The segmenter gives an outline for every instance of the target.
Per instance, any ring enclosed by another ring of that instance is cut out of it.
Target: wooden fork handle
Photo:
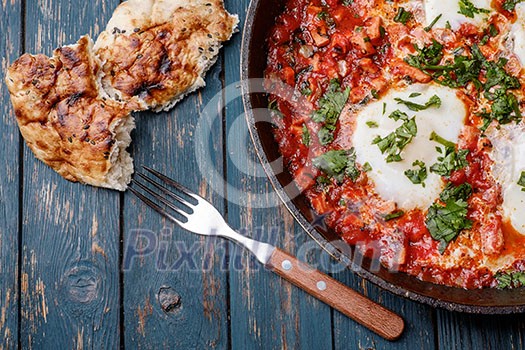
[[[402,334],[404,327],[404,322],[402,318],[396,314],[362,295],[341,283],[313,268],[281,250],[276,248],[267,265],[268,268],[296,286],[300,288],[376,333],[384,338],[388,340],[396,340]]]

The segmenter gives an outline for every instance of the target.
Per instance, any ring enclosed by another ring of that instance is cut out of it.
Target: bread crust
[[[117,100],[132,101],[141,105],[143,109],[168,110],[187,94],[205,85],[203,78],[206,72],[216,60],[223,41],[229,40],[238,23],[237,16],[230,15],[224,8],[223,0],[130,0],[120,5],[116,10],[105,31],[101,33],[95,44],[95,52],[103,63],[104,76],[102,82],[104,89]]]
[[[129,123],[130,113],[134,106],[118,102],[106,97],[99,87],[98,83],[100,67],[98,60],[92,53],[92,40],[87,36],[83,36],[75,45],[67,46],[55,50],[52,57],[25,54],[13,63],[7,72],[6,81],[20,130],[27,144],[37,157],[55,170],[66,179],[96,186],[109,187],[124,190],[125,186],[108,183],[108,176],[116,159],[123,154],[114,154],[120,152],[115,135],[116,128],[124,123]],[[129,182],[131,175],[124,172],[119,182],[123,184]]]

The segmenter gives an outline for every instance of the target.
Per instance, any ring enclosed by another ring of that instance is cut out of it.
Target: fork
[[[142,167],[155,178],[139,173],[135,174],[143,181],[134,178],[129,190],[147,205],[184,229],[200,235],[209,236],[220,236],[241,245],[253,253],[257,259],[267,268],[298,287],[388,340],[396,340],[402,334],[404,327],[404,320],[396,314],[319,271],[300,261],[295,257],[269,244],[257,241],[244,236],[233,230],[214,206],[202,197],[192,192],[174,180],[148,167]],[[171,186],[177,193],[160,183],[161,182]],[[136,190],[135,186],[143,191]]]

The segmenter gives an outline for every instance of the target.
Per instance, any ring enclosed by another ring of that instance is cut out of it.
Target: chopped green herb
[[[328,12],[324,11],[322,11],[318,13],[317,16],[320,19],[326,19],[328,16]]]
[[[482,61],[475,57],[470,58],[466,56],[459,55],[460,51],[456,51],[453,61],[449,61],[441,65],[439,64],[443,56],[443,46],[434,40],[432,44],[421,49],[416,46],[417,55],[410,55],[404,60],[410,65],[422,70],[425,73],[431,76],[433,80],[442,85],[454,88],[462,87],[471,82],[479,89],[481,85],[478,78],[482,67]]]
[[[472,192],[471,185],[466,184],[456,187],[449,183],[439,197],[445,204],[435,203],[430,207],[426,217],[425,223],[433,239],[440,241],[439,252],[443,253],[449,243],[457,237],[463,230],[472,228],[472,221],[467,218],[468,208],[467,200],[470,196]]]
[[[326,145],[331,143],[334,139],[333,131],[336,127],[332,128],[329,126],[325,125],[320,128],[317,134],[319,141],[322,145]]]
[[[305,96],[310,96],[312,94],[312,90],[308,87],[301,89],[301,94]]]
[[[517,288],[525,286],[525,272],[519,271],[498,271],[494,276],[498,283],[497,287],[498,289]]]
[[[517,183],[520,186],[524,188],[520,189],[525,192],[525,171],[522,171],[520,175],[520,177]]]
[[[384,216],[384,220],[387,221],[388,221],[402,217],[405,214],[404,211],[401,210],[397,210],[393,212]]]
[[[386,103],[383,103],[382,115],[384,115],[386,111]]]
[[[363,164],[362,169],[363,172],[368,172],[372,170],[372,169],[371,165],[367,162]]]
[[[483,14],[490,13],[490,10],[475,7],[473,3],[469,0],[459,0],[459,9],[458,13],[462,14],[467,17],[472,18],[477,14]]]
[[[490,24],[488,28],[488,32],[491,37],[494,37],[498,35],[499,33],[498,29],[497,28],[494,24]]]
[[[447,29],[451,29],[452,28],[450,23],[448,20],[445,25],[446,30]]]
[[[495,120],[500,124],[507,124],[513,121],[520,122],[522,118],[522,115],[519,107],[519,103],[515,95],[511,92],[507,92],[504,88],[500,88],[493,93],[486,93],[485,95],[489,101],[493,101],[490,113],[486,112],[479,114],[483,117],[484,123],[481,128],[484,132],[493,120]]]
[[[440,200],[445,203],[451,200],[462,200],[467,201],[472,194],[472,187],[469,183],[464,183],[458,186],[454,186],[452,183],[448,183],[445,188],[440,195]]]
[[[409,118],[407,114],[399,110],[394,110],[389,116],[389,118],[393,119],[395,121],[401,120],[405,120],[405,122]]]
[[[331,150],[313,159],[312,164],[330,177],[334,178],[337,182],[342,182],[345,175],[349,176],[354,181],[356,181],[360,174],[360,172],[356,165],[355,161],[356,159],[355,151],[352,147],[350,150]]]
[[[268,109],[274,114],[281,118],[283,117],[283,115],[281,111],[280,111],[278,107],[277,101],[276,99],[274,100],[270,100],[268,105]]]
[[[405,62],[412,66],[420,69],[424,71],[439,64],[443,56],[443,45],[438,42],[434,39],[432,39],[432,44],[428,46],[420,48],[416,45],[413,45],[417,53],[416,55],[409,55],[405,58]]]
[[[367,121],[366,124],[369,128],[377,128],[379,126],[377,122],[373,121],[369,120],[371,121]]]
[[[333,141],[333,132],[336,128],[337,121],[342,110],[348,99],[351,88],[347,88],[343,91],[338,80],[336,79],[332,79],[326,92],[319,100],[319,109],[313,112],[312,116],[312,120],[319,123],[324,123],[318,134],[321,144],[326,145]]]
[[[370,37],[367,36],[363,38],[363,40],[366,44],[366,42],[370,42],[371,41]]]
[[[342,4],[345,6],[349,6],[353,4],[354,0],[343,0]]]
[[[425,223],[433,239],[440,241],[439,252],[443,253],[449,243],[453,240],[464,230],[472,228],[472,221],[468,219],[467,220],[468,206],[465,201],[461,200],[454,201],[450,200],[444,206],[440,204],[434,204],[430,207],[426,217]]]
[[[409,96],[409,98],[413,98],[417,97],[421,95],[421,93],[415,92],[411,93]]]
[[[427,178],[428,175],[426,166],[424,162],[417,160],[413,162],[412,166],[416,166],[420,168],[418,169],[410,169],[405,171],[404,173],[409,179],[413,184],[421,184],[423,188],[424,186],[425,188],[425,183],[424,182]]]
[[[317,184],[323,187],[324,186],[331,184],[330,178],[325,176],[318,176],[316,179]]]
[[[427,32],[429,32],[432,28],[439,20],[442,16],[442,14],[439,14],[439,15],[435,17],[433,21],[426,27],[423,29]]]
[[[452,142],[445,139],[434,132],[432,132],[429,139],[432,141],[434,141],[448,148],[455,148],[455,144]]]
[[[507,0],[503,3],[502,8],[505,10],[509,11],[513,11],[514,10],[516,5],[519,3],[523,2],[525,0]]]
[[[434,164],[430,167],[430,171],[437,174],[441,176],[449,177],[453,171],[458,170],[465,168],[468,164],[466,157],[468,155],[469,151],[465,149],[458,150],[457,152],[455,149],[455,144],[441,137],[434,132],[432,132],[430,139],[443,145],[445,149],[436,148],[442,155],[438,158],[438,162]]]
[[[457,151],[457,152],[450,148],[446,148],[443,156],[438,157],[438,163],[433,164],[430,168],[430,171],[444,177],[449,177],[453,171],[458,170],[465,168],[468,164],[466,157],[470,151],[464,149]]]
[[[395,98],[395,102],[396,100],[398,104],[403,104],[413,111],[419,111],[428,109],[430,107],[434,106],[438,109],[441,105],[441,100],[437,95],[433,95],[424,105],[415,103],[411,101],[404,100],[400,98]]]
[[[385,28],[382,26],[380,26],[379,29],[380,35],[382,39],[385,36],[386,32]]]
[[[302,143],[306,146],[308,147],[310,144],[310,133],[308,128],[305,123],[304,125],[303,123],[302,132]]]
[[[412,13],[408,11],[406,11],[403,7],[399,7],[396,15],[394,18],[394,22],[403,23],[401,24],[406,24],[408,20],[410,20],[412,17]]]
[[[388,117],[395,120],[401,119],[405,122],[393,132],[384,137],[377,136],[372,142],[372,144],[376,144],[379,148],[382,154],[387,154],[386,160],[388,163],[402,161],[401,153],[406,146],[413,140],[417,133],[417,126],[415,121],[415,117],[408,119],[408,116],[404,113],[396,110]]]
[[[503,88],[510,89],[517,89],[521,87],[521,85],[517,77],[512,76],[508,74],[504,68],[508,61],[506,58],[500,58],[497,62],[491,61],[486,60],[481,54],[478,47],[474,45],[473,49],[473,53],[478,51],[483,63],[483,66],[486,70],[486,82],[484,86],[485,91],[489,91],[492,87],[499,86]]]
[[[376,99],[379,97],[378,92],[377,90],[373,89],[371,91],[371,95]]]

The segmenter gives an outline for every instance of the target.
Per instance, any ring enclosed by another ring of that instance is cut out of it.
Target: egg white
[[[352,136],[352,143],[355,149],[358,163],[362,164],[369,163],[372,169],[368,174],[369,179],[373,182],[376,191],[383,199],[392,201],[397,203],[398,207],[407,210],[417,208],[426,209],[432,205],[438,197],[444,186],[441,176],[430,172],[429,167],[436,162],[439,154],[436,148],[440,144],[430,140],[431,133],[435,132],[442,137],[452,142],[456,143],[463,127],[466,115],[466,108],[464,104],[456,95],[455,91],[449,88],[433,84],[413,84],[401,90],[391,90],[378,101],[370,103],[357,113],[356,128]],[[403,161],[387,163],[385,154],[382,154],[378,146],[371,143],[376,136],[384,137],[392,132],[404,122],[400,120],[395,121],[388,116],[396,109],[406,113],[409,117],[416,116],[417,134],[401,153]],[[428,177],[425,182],[425,187],[419,184],[413,184],[404,173],[407,169],[417,169],[412,165],[415,160],[423,161],[427,167]],[[434,95],[440,97],[442,105],[438,108],[432,107],[415,113],[393,99],[398,98],[412,101],[419,104],[424,104]],[[378,128],[371,128],[367,123],[376,123]],[[416,97],[410,98],[411,93],[421,93]]]

